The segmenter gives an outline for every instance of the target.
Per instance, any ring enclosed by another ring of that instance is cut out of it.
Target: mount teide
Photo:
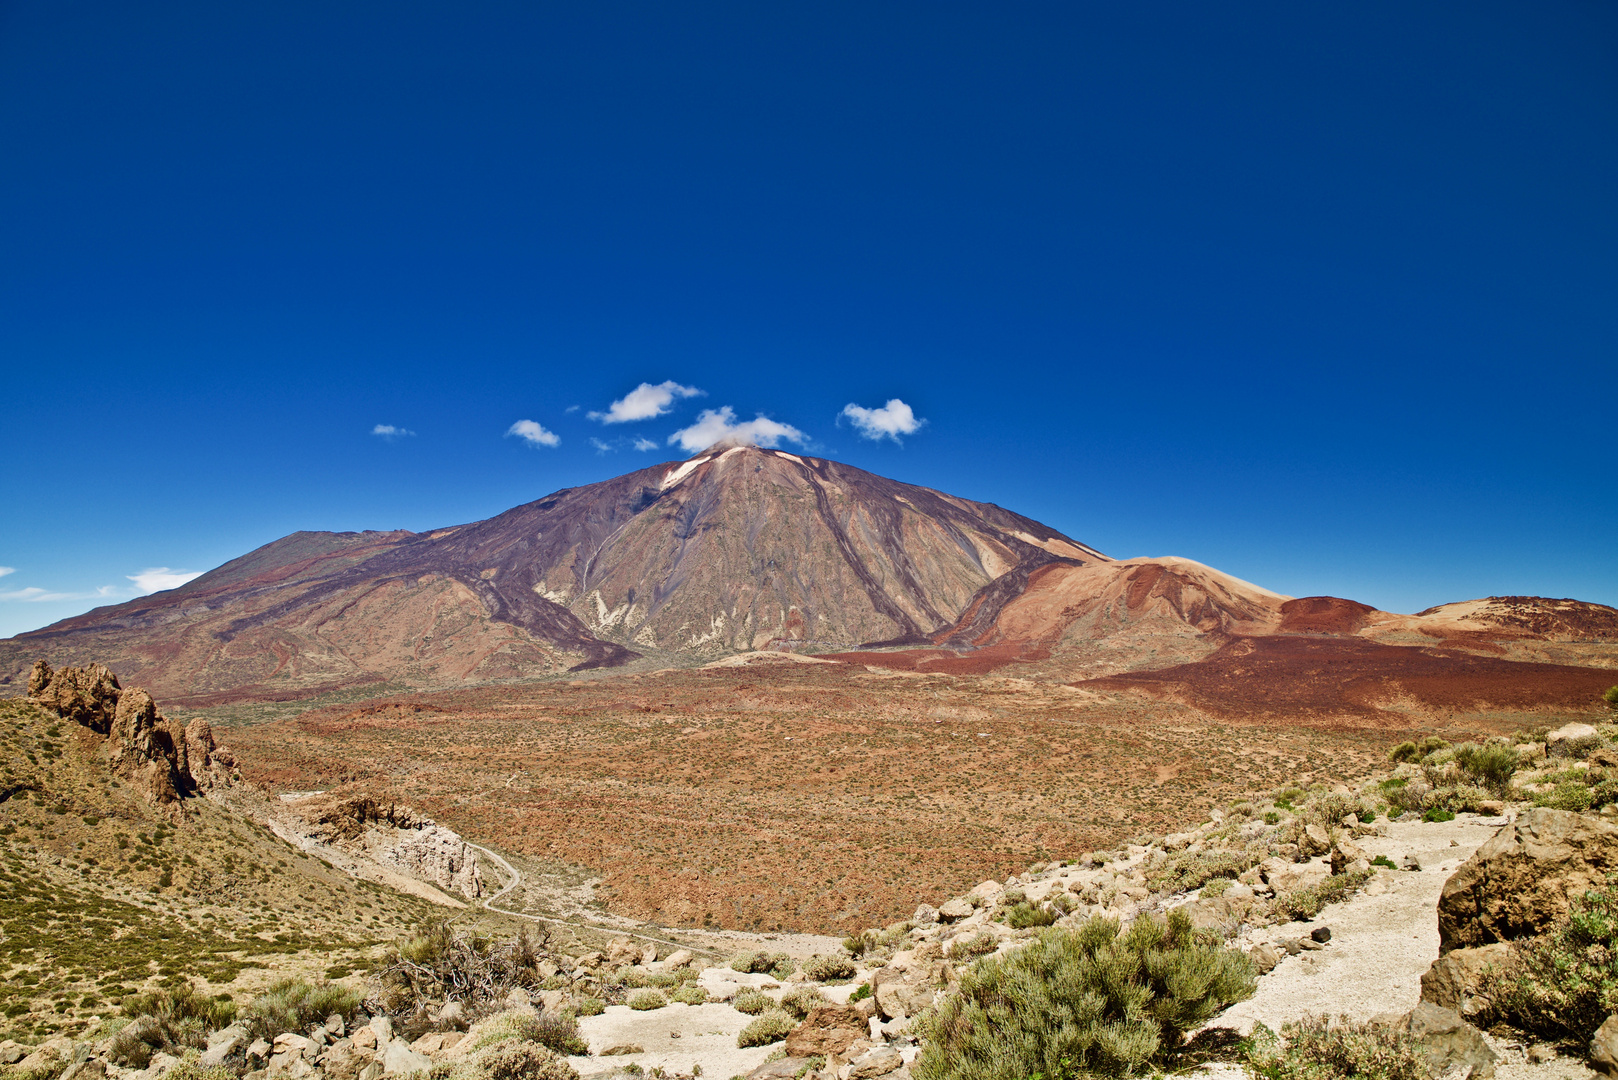
[[[616,666],[648,653],[711,656],[793,642],[821,649],[876,643],[924,643],[949,628],[981,589],[998,579],[1005,590],[1042,565],[1106,563],[1107,557],[1045,525],[994,506],[887,479],[836,462],[751,447],[728,447],[547,496],[487,520],[428,532],[295,533],[172,590],[100,610],[0,643],[0,672],[18,678],[39,655],[61,664],[95,657],[167,698],[301,693],[379,680],[422,686],[534,676],[573,668]]]
[[[1502,682],[1516,683],[1547,662],[1548,702],[1580,701],[1618,665],[1618,611],[1598,605],[1517,596],[1449,605],[1414,616],[1394,615],[1336,597],[1291,599],[1183,558],[1117,560],[1040,523],[1001,508],[884,478],[837,462],[753,447],[716,447],[690,458],[552,494],[484,521],[425,532],[295,533],[181,586],[0,642],[0,681],[17,685],[38,657],[57,665],[101,661],[168,701],[197,706],[252,699],[292,699],[375,682],[422,688],[535,677],[576,669],[708,660],[754,649],[790,649],[924,671],[982,672],[1013,663],[1028,674],[1066,681],[1238,659],[1258,648],[1292,657],[1305,638],[1371,658],[1378,686],[1392,694],[1415,653],[1436,648],[1505,666]],[[1287,668],[1319,666],[1312,656],[1286,660]],[[872,653],[880,645],[914,648]]]

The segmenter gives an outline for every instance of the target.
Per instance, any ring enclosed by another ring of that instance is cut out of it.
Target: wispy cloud
[[[203,572],[172,570],[167,567],[147,568],[139,574],[126,575],[144,595],[176,588],[202,575]]]
[[[660,384],[642,383],[622,398],[614,401],[605,412],[593,411],[587,414],[589,418],[606,424],[630,422],[655,418],[669,413],[675,400],[704,395],[704,391],[694,387],[684,386],[672,381],[666,381]]]
[[[808,436],[794,427],[771,420],[760,413],[753,421],[737,423],[731,406],[724,406],[717,410],[705,410],[700,413],[695,423],[674,433],[668,440],[670,445],[678,445],[688,452],[696,452],[716,444],[753,445],[764,447],[776,447],[783,439],[803,445],[809,441]]]
[[[0,566],[0,577],[6,576],[15,572],[15,567]]]
[[[890,438],[899,443],[899,436],[913,434],[927,422],[923,419],[916,418],[910,405],[895,397],[881,407],[872,409],[850,403],[842,410],[841,417],[850,420],[859,434],[864,438],[875,440]]]
[[[560,443],[560,437],[532,420],[523,419],[516,422],[506,432],[506,437],[517,436],[531,446],[557,447]]]
[[[415,436],[415,431],[393,425],[379,423],[373,427],[371,434],[387,441],[392,441],[404,437]]]
[[[633,443],[634,450],[645,452],[653,451],[659,448],[659,444],[655,441],[644,437],[636,437]]]
[[[616,447],[598,438],[592,437],[589,440],[590,444],[595,448],[598,454],[603,454],[616,451]]]
[[[112,598],[120,596],[124,591],[115,586],[102,586],[91,592],[55,592],[37,587],[29,587],[18,590],[0,592],[0,602],[49,602]]]

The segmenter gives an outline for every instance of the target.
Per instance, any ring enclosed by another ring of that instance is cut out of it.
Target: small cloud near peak
[[[524,419],[516,422],[506,432],[507,437],[516,436],[531,446],[557,447],[560,443],[560,437],[532,420]]]
[[[846,405],[840,416],[849,420],[861,437],[873,440],[888,438],[900,443],[899,435],[912,435],[927,422],[923,419],[916,418],[910,405],[895,397],[879,408],[865,408],[853,403]]]
[[[416,435],[414,431],[393,425],[379,423],[373,427],[371,434],[387,441],[393,441],[399,438],[412,436]]]
[[[593,411],[587,414],[588,418],[607,424],[631,422],[659,417],[671,411],[674,400],[704,395],[704,391],[694,387],[683,386],[671,380],[656,385],[644,382],[620,399],[613,401],[605,412]]]
[[[633,441],[633,446],[635,450],[643,452],[649,452],[658,449],[660,444],[653,440],[643,437],[638,437]]]
[[[165,567],[147,569],[138,574],[125,576],[133,582],[143,595],[176,588],[202,575],[203,572],[178,571]]]
[[[809,442],[808,436],[797,428],[771,420],[759,413],[753,421],[737,423],[733,409],[728,405],[716,410],[703,410],[693,425],[675,432],[668,440],[670,445],[677,445],[689,453],[695,453],[718,444],[775,447],[784,439],[802,446]]]

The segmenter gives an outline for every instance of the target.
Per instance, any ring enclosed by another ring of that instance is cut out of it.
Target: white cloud
[[[634,450],[645,452],[652,451],[658,449],[659,445],[656,441],[643,437],[637,437],[633,443]]]
[[[613,401],[605,413],[594,411],[587,414],[589,418],[607,424],[630,422],[654,418],[669,413],[676,398],[687,398],[704,395],[704,391],[697,388],[684,386],[672,381],[666,381],[655,385],[644,382],[620,399]]]
[[[379,423],[373,427],[371,434],[382,438],[387,441],[392,441],[398,438],[416,435],[414,431],[393,425]]]
[[[143,595],[176,588],[200,576],[203,572],[175,571],[167,567],[147,568],[137,575],[125,575],[133,582]]]
[[[616,447],[598,438],[593,437],[588,440],[599,454],[615,451]]]
[[[6,576],[15,572],[15,567],[0,566],[0,577]]]
[[[118,597],[123,591],[114,586],[102,586],[91,592],[53,592],[37,587],[29,587],[0,593],[0,601],[33,602],[51,602],[111,598]]]
[[[516,422],[507,430],[506,435],[519,437],[531,446],[540,446],[557,447],[561,441],[559,436],[533,421],[525,419]]]
[[[912,407],[895,397],[879,408],[867,409],[852,403],[845,406],[841,416],[850,420],[862,437],[874,440],[890,438],[899,443],[899,435],[910,435],[920,429],[927,421],[915,417]]]
[[[760,414],[752,421],[737,424],[733,409],[728,405],[716,410],[703,410],[693,425],[675,432],[667,441],[672,445],[676,444],[688,452],[696,452],[717,444],[750,445],[775,448],[783,439],[803,445],[809,441],[808,436],[794,427],[771,420]]]

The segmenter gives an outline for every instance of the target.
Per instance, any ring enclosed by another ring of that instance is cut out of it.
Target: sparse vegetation
[[[830,1002],[818,988],[810,986],[799,986],[789,990],[782,996],[780,1004],[782,1010],[800,1020],[806,1017],[813,1008]]]
[[[856,972],[856,966],[847,958],[828,955],[815,955],[804,964],[803,971],[806,976],[817,982],[845,981],[852,978]]]
[[[645,988],[634,992],[628,996],[625,1003],[632,1009],[638,1011],[648,1011],[663,1008],[668,1004],[668,1000],[661,991],[650,988]]]
[[[300,979],[283,979],[274,983],[264,992],[256,997],[246,1009],[244,1018],[250,1031],[257,1036],[269,1036],[288,1031],[302,1031],[334,1014],[351,1018],[361,1004],[360,995],[348,987],[332,983],[310,983]]]
[[[1484,988],[1494,1016],[1518,1028],[1553,1039],[1569,1038],[1586,1044],[1603,1021],[1618,1007],[1618,894],[1613,890],[1618,879],[1610,878],[1607,887],[1589,891],[1572,901],[1568,916],[1541,935],[1513,946],[1513,961],[1492,972]]]
[[[1343,1077],[1359,1080],[1427,1080],[1428,1072],[1419,1050],[1410,1038],[1393,1030],[1349,1022],[1329,1023],[1325,1016],[1313,1016],[1284,1026],[1280,1039],[1268,1028],[1260,1024],[1242,1047],[1244,1062],[1260,1080],[1336,1080]]]
[[[775,1001],[762,991],[752,987],[745,987],[737,991],[732,1003],[736,1010],[745,1014],[754,1015],[760,1015],[767,1009],[774,1007]]]

